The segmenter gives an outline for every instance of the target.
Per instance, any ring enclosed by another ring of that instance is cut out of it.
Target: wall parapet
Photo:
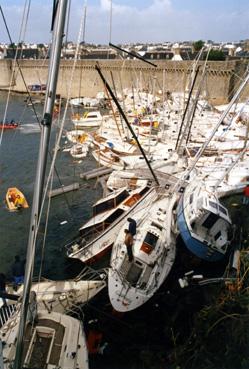
[[[141,61],[133,60],[86,60],[78,60],[76,64],[72,86],[71,96],[96,96],[97,92],[103,91],[103,86],[95,68],[97,62],[108,81],[112,86],[112,77],[115,82],[117,90],[124,88],[129,88],[139,86],[142,88],[152,88],[152,80],[156,78],[160,86],[162,86],[164,76],[166,90],[177,92],[185,91],[186,84],[194,65],[194,61],[158,61],[152,60],[158,67],[153,67]],[[238,82],[243,76],[245,72],[246,64],[242,59],[238,61],[211,61],[207,63],[206,78],[205,88],[207,89],[205,95],[210,97],[211,101],[218,104],[228,102],[231,96],[231,92],[235,89]],[[21,69],[27,85],[38,83],[46,83],[47,77],[48,64],[49,60],[19,60],[19,65]],[[67,96],[74,60],[61,60],[57,92],[65,97]],[[10,81],[12,76],[14,61],[10,59],[0,60],[0,89],[9,88]],[[20,73],[17,68],[14,74],[15,78],[12,82],[12,90],[25,93],[25,85],[22,80]],[[205,62],[199,62],[200,66],[200,75]],[[243,95],[248,96],[249,88],[247,88]]]

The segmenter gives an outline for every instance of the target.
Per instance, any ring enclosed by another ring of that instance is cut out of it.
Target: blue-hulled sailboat
[[[226,254],[230,245],[229,236],[229,230],[231,226],[231,220],[227,210],[219,201],[215,194],[208,190],[205,186],[204,182],[200,181],[193,181],[188,185],[179,202],[177,210],[177,223],[180,234],[187,248],[195,255],[200,258],[211,262],[220,261]]]

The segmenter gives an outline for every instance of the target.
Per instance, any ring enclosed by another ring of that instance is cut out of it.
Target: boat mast
[[[116,105],[118,109],[120,114],[123,118],[132,135],[138,146],[140,151],[142,154],[151,173],[157,185],[159,185],[159,181],[151,166],[149,161],[137,137],[127,119],[119,103],[111,89],[108,83],[105,79],[102,73],[98,64],[97,65],[96,63],[95,68],[97,71],[104,84]]]
[[[16,354],[13,369],[21,369],[22,367],[23,340],[31,286],[35,253],[35,247],[37,234],[38,222],[40,216],[41,202],[43,191],[47,158],[52,120],[52,117],[58,77],[60,60],[61,55],[62,41],[64,34],[64,29],[68,0],[54,0],[54,9],[52,23],[53,36],[49,66],[47,88],[43,115],[40,144],[35,183],[30,224],[29,236],[27,248],[24,284],[23,298],[21,307],[19,327],[16,346]]]

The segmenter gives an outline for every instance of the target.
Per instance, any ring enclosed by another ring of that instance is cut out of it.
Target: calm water
[[[40,136],[40,129],[31,107],[27,107],[24,101],[26,95],[11,96],[7,116],[7,120],[16,119],[21,121],[21,127],[12,131],[4,131],[2,143],[0,147],[0,197],[1,201],[0,212],[0,232],[1,270],[8,275],[15,255],[18,254],[25,258],[29,229],[29,225],[38,151]],[[76,182],[80,182],[80,190],[52,198],[47,239],[45,249],[45,262],[43,268],[43,275],[50,278],[58,279],[66,277],[70,272],[70,262],[65,256],[64,246],[68,240],[75,236],[79,227],[91,214],[91,205],[102,195],[100,186],[95,187],[95,180],[85,182],[79,178],[79,174],[97,166],[90,153],[81,163],[73,160],[69,153],[60,151],[56,165],[58,176],[54,175],[54,183],[53,188],[57,188],[60,182],[65,185]],[[5,204],[5,195],[8,187],[18,187],[25,195],[31,208],[16,212],[9,212]],[[7,96],[6,92],[0,92],[0,120],[2,120]],[[41,242],[39,242],[36,257],[36,272],[41,259]],[[52,153],[52,145],[58,128],[54,125],[52,129],[50,148]],[[42,106],[35,105],[39,118],[42,114]],[[66,129],[74,128],[68,119]],[[44,231],[45,218],[44,216],[40,232]],[[63,138],[60,146],[65,146],[65,138]],[[64,221],[68,222],[63,225],[59,224]],[[49,158],[48,167],[50,162]]]

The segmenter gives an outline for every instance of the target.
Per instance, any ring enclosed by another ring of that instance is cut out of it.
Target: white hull
[[[131,217],[134,213],[140,209],[146,209],[157,197],[156,190],[152,188],[138,201],[134,205],[130,206],[121,205],[121,208],[125,210],[123,214],[117,219],[104,231],[97,237],[92,241],[87,244],[81,248],[79,244],[76,243],[75,245],[71,246],[71,250],[68,252],[68,256],[72,258],[76,258],[81,260],[82,262],[86,262],[95,257],[102,254],[105,250],[112,246],[115,240],[118,236],[121,228],[126,221],[127,217]]]
[[[95,281],[91,280],[87,281],[79,281],[67,280],[65,281],[42,281],[38,283],[33,283],[31,289],[31,290],[36,292],[37,298],[38,307],[42,309],[46,309],[47,312],[68,313],[73,307],[77,305],[81,305],[87,302],[92,298],[106,286],[106,281]],[[21,296],[23,292],[23,285],[21,285],[16,292],[12,287],[8,286],[7,293],[11,294],[15,294]],[[7,302],[14,303],[10,300],[7,300]]]
[[[51,369],[61,368],[66,369],[73,369],[77,368],[84,369],[88,369],[88,356],[85,337],[80,321],[69,316],[57,313],[48,313],[40,309],[38,312],[37,320],[33,325],[27,324],[24,335],[24,366],[29,367],[40,368],[45,367]],[[0,339],[6,343],[3,347],[3,356],[4,360],[3,369],[9,369],[13,368],[13,364],[16,352],[16,341],[19,324],[19,312],[18,312],[0,329]],[[39,365],[37,362],[39,356]]]
[[[160,198],[145,210],[136,212],[133,216],[137,223],[137,231],[132,248],[134,258],[132,262],[128,262],[127,250],[124,241],[124,229],[128,226],[125,224],[121,230],[113,247],[111,262],[111,268],[109,269],[108,284],[109,297],[112,305],[115,310],[123,312],[134,310],[149,300],[154,294],[165,280],[171,269],[175,259],[175,247],[174,220],[172,211],[176,201],[175,196]],[[148,243],[149,237],[154,237],[154,245]]]

